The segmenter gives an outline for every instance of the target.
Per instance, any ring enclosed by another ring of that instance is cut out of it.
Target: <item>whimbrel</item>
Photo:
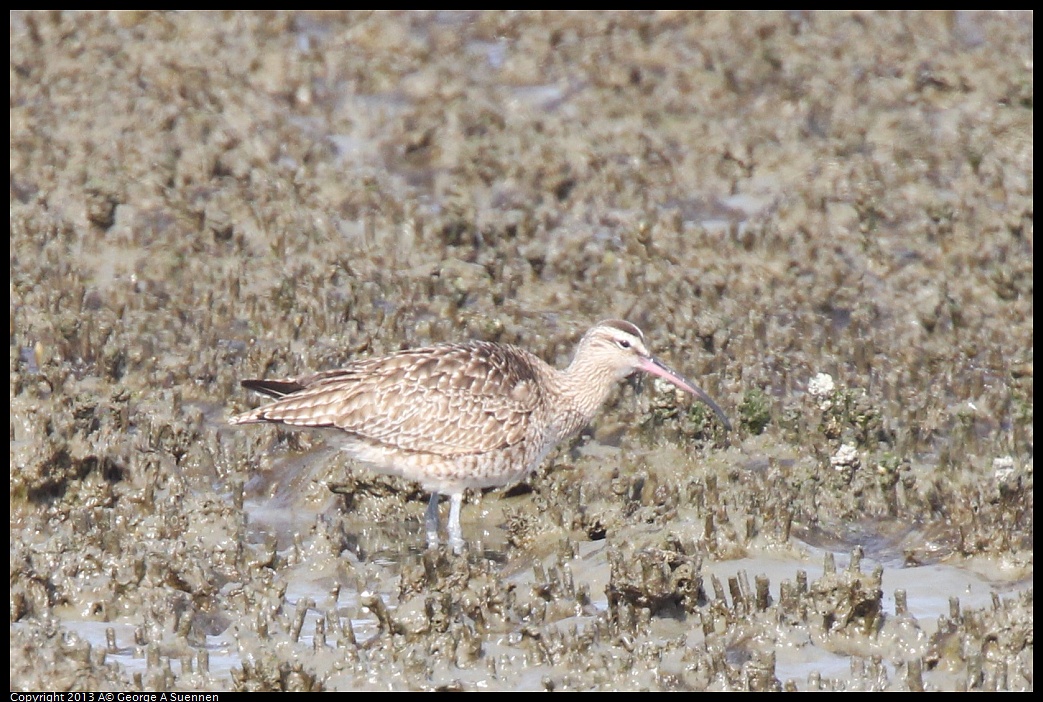
[[[460,510],[465,489],[504,486],[520,481],[538,466],[555,445],[574,436],[588,424],[613,389],[622,380],[639,370],[664,379],[706,403],[730,429],[726,415],[705,392],[649,354],[642,332],[633,323],[607,319],[592,327],[580,340],[571,364],[563,371],[552,367],[532,353],[511,345],[478,341],[405,350],[383,357],[356,361],[344,368],[287,380],[243,380],[243,387],[277,398],[274,402],[230,418],[230,424],[273,423],[294,427],[331,429],[342,449],[355,459],[381,473],[396,475],[419,483],[432,495],[424,518],[428,545],[438,544],[438,495],[450,495],[449,542],[456,552],[462,549]]]

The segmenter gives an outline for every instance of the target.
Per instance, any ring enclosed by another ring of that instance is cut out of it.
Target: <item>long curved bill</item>
[[[642,357],[639,369],[654,376],[662,378],[696,397],[712,409],[721,420],[726,430],[731,431],[731,426],[729,420],[723,411],[710,397],[707,393],[667,366],[654,357]]]

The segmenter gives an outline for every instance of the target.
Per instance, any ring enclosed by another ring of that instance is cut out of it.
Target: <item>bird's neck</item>
[[[565,370],[556,371],[558,378],[555,384],[559,396],[557,404],[559,408],[557,426],[560,439],[566,439],[576,434],[590,422],[606,400],[614,387],[619,383],[618,379],[604,369],[586,361],[582,354],[578,354]]]

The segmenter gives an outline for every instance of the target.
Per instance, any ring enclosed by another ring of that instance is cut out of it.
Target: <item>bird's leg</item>
[[[460,514],[463,496],[463,492],[458,492],[451,495],[451,506],[448,529],[449,539],[449,544],[457,555],[463,552],[464,544],[460,522]]]
[[[427,539],[427,543],[429,548],[437,547],[439,542],[438,532],[439,530],[439,493],[435,492],[431,496],[425,515],[425,527]]]

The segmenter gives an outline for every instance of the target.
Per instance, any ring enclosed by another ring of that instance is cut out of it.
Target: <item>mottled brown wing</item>
[[[540,409],[542,401],[535,364],[540,361],[521,349],[480,342],[404,351],[392,356],[358,362],[342,370],[319,373],[296,381],[302,388],[250,413],[249,421],[277,422],[299,427],[335,427],[367,440],[401,449],[449,455],[480,453],[513,445],[523,440],[532,414]]]

